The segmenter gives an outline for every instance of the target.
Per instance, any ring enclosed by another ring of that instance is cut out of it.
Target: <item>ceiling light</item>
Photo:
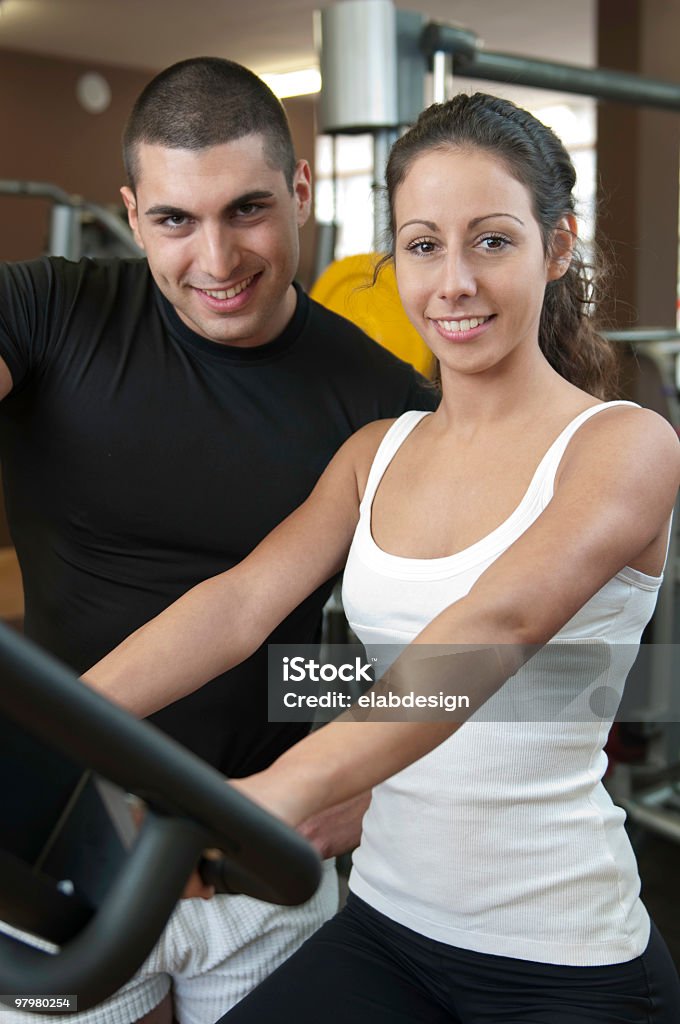
[[[269,87],[279,99],[289,97],[307,95],[319,92],[321,88],[321,77],[318,68],[308,68],[299,70],[281,73],[264,73],[259,76]]]

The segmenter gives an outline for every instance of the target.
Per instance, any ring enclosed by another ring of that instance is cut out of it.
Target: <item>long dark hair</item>
[[[446,103],[432,105],[422,113],[413,127],[394,144],[387,164],[386,179],[393,248],[394,230],[394,206],[396,193],[413,163],[423,152],[454,147],[476,147],[497,155],[516,179],[526,187],[531,197],[534,215],[541,231],[545,253],[550,252],[556,226],[562,217],[575,210],[573,191],[577,175],[568,154],[555,133],[525,110],[506,100],[482,93],[460,94]],[[613,346],[597,332],[595,314],[603,273],[601,256],[596,256],[587,264],[576,248],[569,268],[562,278],[547,283],[539,326],[539,344],[544,355],[553,368],[568,381],[597,397],[608,398],[617,393],[617,361]]]

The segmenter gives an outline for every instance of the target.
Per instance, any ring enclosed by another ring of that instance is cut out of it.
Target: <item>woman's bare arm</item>
[[[601,413],[580,431],[563,461],[555,497],[535,523],[483,573],[467,597],[450,606],[427,626],[393,666],[398,688],[419,688],[419,645],[442,645],[441,678],[453,692],[478,693],[469,714],[517,669],[524,659],[557,633],[608,580],[642,553],[659,535],[665,535],[680,481],[680,444],[671,427],[653,412],[621,408]],[[250,796],[295,825],[326,808],[365,791],[429,752],[456,730],[461,722],[412,722],[354,721],[350,712],[284,753],[269,769],[237,784]],[[428,660],[429,684],[436,684],[437,658]],[[480,652],[475,658],[471,649],[476,644]]]

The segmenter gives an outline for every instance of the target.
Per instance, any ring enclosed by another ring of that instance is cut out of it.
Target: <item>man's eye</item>
[[[237,212],[239,216],[250,216],[262,210],[263,206],[257,203],[247,203],[239,206]]]
[[[171,228],[179,228],[185,226],[189,219],[184,215],[176,214],[172,214],[165,218],[160,222],[163,226]]]

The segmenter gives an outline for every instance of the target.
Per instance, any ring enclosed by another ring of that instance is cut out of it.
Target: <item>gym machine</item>
[[[66,999],[68,1009],[83,1011],[109,997],[136,971],[151,950],[198,862],[203,880],[222,892],[236,892],[283,905],[299,904],[314,895],[322,872],[318,855],[303,838],[229,786],[219,773],[147,723],[137,720],[84,685],[69,669],[9,628],[0,625],[0,922],[0,1007],[14,1008],[19,996],[30,996],[39,1008],[38,996]],[[141,829],[130,810],[128,793],[143,799],[146,810]],[[210,857],[200,860],[203,850],[210,850]]]
[[[47,199],[51,201],[48,241],[46,255],[59,256],[76,261],[84,255],[143,256],[142,250],[137,246],[127,225],[104,206],[67,193],[59,187],[49,183],[17,180],[0,180],[0,194],[17,197]],[[88,231],[94,227],[103,232],[103,241],[97,244],[94,252],[87,239]]]
[[[645,758],[639,763],[615,763],[607,779],[607,786],[616,803],[625,809],[630,823],[638,830],[648,830],[680,843],[680,720],[677,713],[678,706],[680,621],[678,590],[680,583],[680,499],[675,506],[664,581],[649,630],[649,678],[645,701],[636,715],[636,733],[645,747]],[[624,357],[634,370],[632,397],[642,405],[654,409],[670,421],[680,436],[680,332],[669,330],[638,329],[606,332],[612,342],[624,345]]]
[[[373,136],[375,186],[380,186],[389,150],[403,127],[413,123],[426,104],[426,90],[429,77],[431,102],[443,102],[449,94],[452,75],[560,91],[670,110],[680,110],[680,85],[613,70],[588,68],[486,51],[475,33],[465,28],[428,21],[423,14],[395,9],[392,0],[344,0],[317,12],[316,30],[322,80],[318,120],[319,132],[329,135],[367,133]],[[374,239],[381,239],[385,225],[385,213],[376,202],[374,217]]]

